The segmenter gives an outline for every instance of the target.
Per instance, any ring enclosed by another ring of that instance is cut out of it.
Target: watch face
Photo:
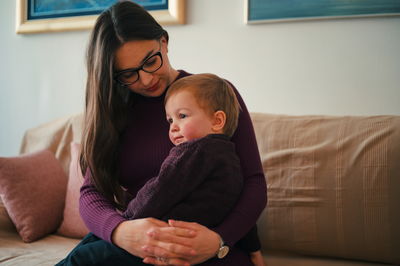
[[[227,246],[222,246],[219,250],[217,256],[220,259],[224,258],[228,253],[229,251],[229,247]]]

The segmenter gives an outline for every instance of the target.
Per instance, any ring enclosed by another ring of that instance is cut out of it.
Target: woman
[[[128,254],[133,255],[146,263],[158,265],[181,265],[196,264],[206,261],[209,265],[213,263],[220,265],[252,265],[247,252],[234,245],[254,226],[266,203],[266,187],[253,129],[248,112],[239,94],[235,91],[242,109],[239,119],[238,128],[232,138],[242,164],[244,179],[244,189],[237,204],[225,220],[217,228],[207,228],[199,224],[182,221],[172,221],[168,224],[153,218],[126,220],[117,209],[122,210],[126,207],[126,193],[134,197],[136,193],[151,177],[156,176],[163,161],[173,146],[168,137],[169,125],[166,121],[164,107],[164,97],[169,85],[179,78],[190,75],[184,71],[176,71],[170,64],[168,57],[168,33],[142,8],[132,2],[126,1],[117,3],[100,15],[93,29],[87,53],[87,62],[88,76],[86,88],[85,128],[82,143],[82,152],[80,160],[82,169],[88,169],[85,174],[85,181],[81,189],[80,208],[81,216],[91,232],[71,253],[84,250],[81,254],[87,254],[84,245],[100,238],[110,243],[110,248],[118,247]],[[213,259],[219,250],[226,251],[225,246],[231,247],[228,255],[223,259]]]

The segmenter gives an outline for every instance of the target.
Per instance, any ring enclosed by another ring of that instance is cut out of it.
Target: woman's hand
[[[123,222],[117,226],[113,232],[112,236],[112,240],[114,244],[127,251],[133,255],[142,258],[146,255],[142,248],[144,245],[148,244],[151,239],[147,234],[148,231],[158,228],[168,226],[165,222],[150,218],[142,219],[131,220]]]
[[[195,251],[185,255],[186,256],[181,257],[181,262],[189,262],[191,265],[200,263],[205,261],[215,256],[219,248],[220,242],[220,236],[215,232],[197,223],[179,221],[169,220],[170,229],[162,228],[159,229],[160,234],[155,234],[151,236],[156,240],[168,243],[172,240],[168,238],[166,234],[161,234],[162,231],[167,230],[185,230],[192,231],[196,232],[194,237],[184,239],[186,240],[185,244],[191,247]],[[162,254],[155,252],[151,252],[154,254],[150,257],[146,257],[144,261],[146,263],[157,265],[190,265],[188,264],[175,264],[170,260],[160,261],[159,257],[164,258]]]
[[[117,226],[113,233],[112,238],[113,243],[123,249],[135,256],[143,258],[153,257],[152,259],[156,260],[155,265],[189,265],[188,261],[180,258],[191,257],[195,252],[191,247],[191,238],[196,237],[196,232],[190,229],[182,228],[175,228],[171,227],[165,222],[152,218],[131,220],[123,222]]]

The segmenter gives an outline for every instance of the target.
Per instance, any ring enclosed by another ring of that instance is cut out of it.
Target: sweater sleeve
[[[190,194],[208,175],[205,167],[196,167],[205,163],[200,160],[205,157],[201,155],[203,148],[195,143],[184,143],[172,149],[169,156],[165,160],[162,165],[159,174],[148,181],[138,192],[135,198],[130,201],[123,216],[129,219],[135,219],[148,217],[152,217],[160,219],[174,206]]]
[[[113,230],[117,227],[117,225],[126,220],[105,197],[100,194],[91,181],[89,169],[86,173],[84,181],[80,191],[80,197],[79,204],[80,214],[84,222],[90,231],[97,236],[111,243],[112,242],[111,238]]]
[[[212,229],[217,232],[228,245],[233,246],[239,240],[246,235],[256,223],[257,220],[266,205],[267,199],[266,184],[254,131],[249,112],[237,90],[233,86],[241,108],[238,125],[237,129],[231,139],[235,143],[237,153],[240,159],[244,181],[243,191],[236,205],[222,223],[218,226]]]

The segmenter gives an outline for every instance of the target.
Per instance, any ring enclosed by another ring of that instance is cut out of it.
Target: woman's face
[[[163,94],[166,88],[174,81],[178,74],[178,72],[171,67],[167,55],[168,49],[166,40],[164,37],[159,40],[142,40],[126,42],[121,47],[117,49],[115,56],[115,71],[117,72],[133,68],[140,68],[145,63],[147,59],[152,60],[152,56],[159,52],[161,53],[163,62],[161,67],[153,73],[148,73],[142,70],[139,70],[139,79],[128,87],[129,89],[138,94],[148,97],[157,97]]]

